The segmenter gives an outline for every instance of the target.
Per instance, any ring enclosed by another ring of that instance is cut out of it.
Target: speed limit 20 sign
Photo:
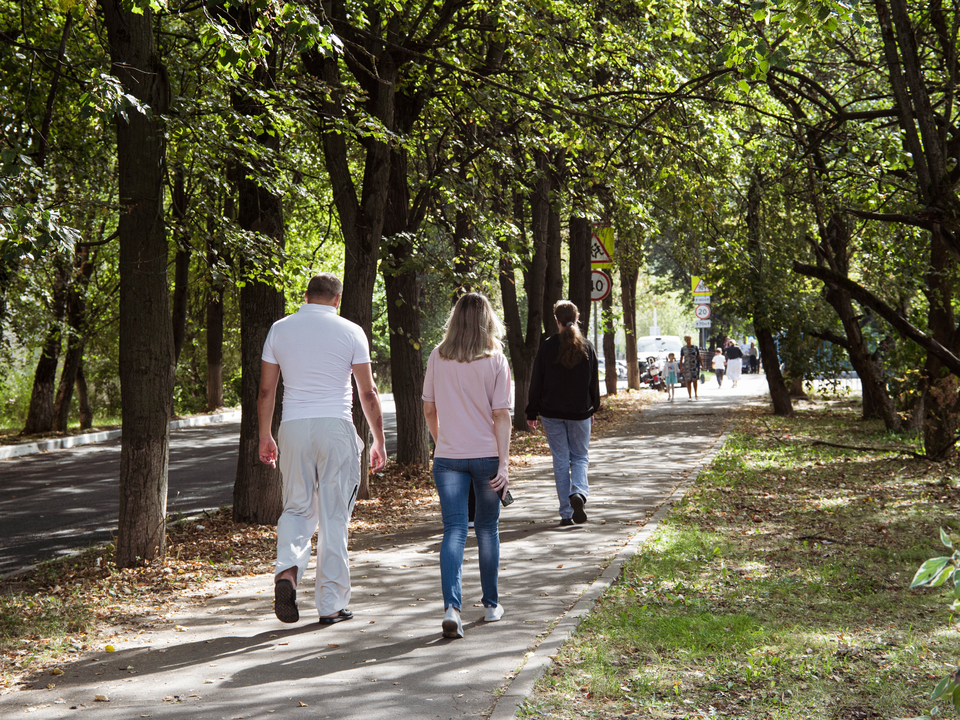
[[[704,304],[700,304],[695,306],[695,314],[697,318],[703,320],[711,318],[711,306]]]
[[[593,270],[591,274],[591,301],[601,301],[609,295],[611,288],[611,281],[609,276],[604,272],[600,270]]]

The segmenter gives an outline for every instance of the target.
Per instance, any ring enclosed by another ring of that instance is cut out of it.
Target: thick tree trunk
[[[571,216],[569,223],[569,260],[568,299],[575,304],[580,312],[580,328],[585,337],[589,334],[590,316],[592,310],[591,291],[591,261],[590,257],[591,241],[591,229],[589,219],[579,216]]]
[[[172,200],[174,217],[176,218],[176,243],[175,268],[172,319],[175,364],[179,359],[185,339],[187,313],[187,302],[189,287],[189,268],[191,255],[190,246],[185,227],[186,209],[186,196],[184,172],[182,166],[178,166],[175,176]]]
[[[398,149],[392,153],[391,179],[384,224],[384,236],[387,243],[387,254],[381,266],[384,279],[387,302],[394,401],[396,409],[397,441],[397,462],[404,465],[428,465],[430,458],[428,431],[424,415],[422,398],[424,371],[421,343],[419,287],[416,269],[412,262],[415,251],[411,237],[419,224],[417,217],[411,215],[409,192],[407,182],[407,157],[404,150]]]
[[[78,370],[81,364],[84,351],[87,327],[85,294],[95,265],[88,247],[77,247],[74,263],[74,277],[67,291],[66,300],[66,310],[67,322],[70,330],[64,362],[54,406],[53,430],[60,432],[66,432],[71,401]]]
[[[224,319],[223,300],[224,289],[218,265],[219,244],[215,235],[216,229],[211,221],[208,225],[208,234],[206,252],[206,260],[209,276],[208,280],[209,284],[205,310],[206,328],[206,358],[207,374],[206,378],[207,398],[207,411],[214,411],[224,405],[222,369],[223,359]]]
[[[240,292],[241,355],[241,420],[239,454],[233,497],[233,519],[238,522],[273,525],[282,513],[282,484],[279,470],[260,462],[258,457],[259,429],[257,410],[263,344],[272,324],[284,316],[284,294],[264,279],[248,279]],[[284,244],[284,223],[281,199],[257,180],[260,175],[273,176],[278,170],[253,161],[249,167],[243,169],[237,182],[237,220],[241,229],[258,234],[261,240],[257,247],[259,257],[245,259],[246,269],[256,274],[258,267],[278,267]],[[236,111],[246,116],[258,118],[270,128],[269,112],[253,94],[237,90],[231,99]],[[257,144],[276,153],[281,141],[277,132],[264,132],[256,137]],[[275,438],[279,427],[282,403],[282,381],[278,387],[272,426]],[[270,73],[266,67],[260,65],[253,75],[259,88],[269,86]],[[241,10],[240,27],[247,27],[249,7]]]
[[[612,397],[618,393],[618,379],[616,361],[615,334],[615,326],[613,320],[613,293],[611,292],[601,302],[603,311],[602,318],[603,337],[602,342],[602,348],[605,366],[605,384],[607,397]],[[611,271],[607,270],[608,276]]]
[[[518,431],[527,432],[525,409],[528,401],[532,367],[542,336],[542,304],[547,256],[547,237],[549,182],[544,175],[536,185],[531,196],[533,256],[523,273],[527,304],[526,333],[521,332],[522,324],[513,261],[509,246],[505,240],[500,240],[500,284],[515,391],[514,404],[513,428]],[[525,236],[524,209],[523,198],[519,194],[514,197],[514,220]],[[537,153],[536,160],[540,166],[545,166],[545,155]]]
[[[279,470],[260,462],[258,454],[259,430],[257,403],[261,370],[261,355],[266,336],[272,324],[283,315],[283,295],[269,284],[248,281],[240,291],[241,335],[241,421],[239,454],[233,496],[233,519],[237,522],[270,525],[276,524],[282,512],[282,488]],[[277,397],[272,425],[273,434],[276,439],[280,423],[283,387],[281,379],[277,389]],[[241,192],[240,208],[243,215],[244,198]]]
[[[563,281],[561,255],[562,245],[562,226],[559,208],[562,168],[565,153],[561,150],[551,164],[550,173],[551,190],[548,211],[547,236],[548,236],[546,274],[544,284],[543,311],[543,339],[558,333],[558,329],[553,314],[554,304],[562,298],[563,290]]]
[[[775,415],[784,416],[792,415],[792,402],[781,372],[779,358],[773,334],[755,315],[754,325],[761,356]]]
[[[129,567],[165,555],[165,517],[168,471],[169,423],[172,407],[174,375],[173,343],[166,266],[168,247],[163,218],[163,170],[165,159],[164,132],[161,119],[166,112],[169,93],[166,72],[154,48],[153,13],[147,8],[140,14],[124,10],[121,0],[100,0],[110,45],[112,70],[126,91],[152,110],[150,115],[134,111],[116,120],[118,157],[120,273],[120,339],[119,362],[123,432],[120,469],[120,500],[116,560],[119,567]]]
[[[57,372],[62,343],[62,327],[66,302],[66,293],[69,280],[69,270],[63,257],[57,257],[51,307],[53,317],[47,331],[35,372],[27,418],[20,434],[27,435],[51,431],[53,429]]]
[[[928,457],[939,460],[954,454],[960,419],[958,412],[960,378],[949,373],[931,352],[927,357],[924,367],[924,376],[926,383],[925,411],[923,427],[924,447]],[[928,326],[930,334],[952,353],[957,354],[960,346],[952,304],[953,279],[956,265],[938,232],[934,231],[931,238],[931,252],[929,268],[925,275],[928,304]]]
[[[640,377],[637,353],[636,302],[636,291],[639,273],[639,264],[636,254],[635,242],[621,241],[619,256],[620,263],[619,270],[621,289],[621,301],[626,345],[625,358],[627,369],[627,382],[630,389],[638,390],[640,386]]]
[[[88,390],[82,362],[78,367],[76,374],[76,386],[79,424],[81,429],[88,429],[92,427],[93,423],[93,413],[89,398]]]
[[[346,111],[341,102],[345,93],[336,58],[325,57],[318,52],[308,51],[301,56],[308,71],[332,89],[322,104],[322,117],[331,119],[321,125],[320,132],[325,162],[332,187],[337,188],[334,197],[345,247],[344,289],[340,307],[341,316],[359,325],[372,341],[372,301],[378,266],[391,166],[390,149],[387,143],[375,137],[364,139],[363,181],[359,193],[353,178],[354,155],[337,121],[345,117]],[[391,52],[385,49],[378,57],[364,57],[376,66],[374,72],[366,67],[354,69],[354,75],[367,84],[369,98],[366,109],[389,131],[395,127],[395,106],[398,71]],[[365,445],[362,461],[364,469],[369,465],[369,429],[354,386],[353,410],[354,424]],[[358,499],[370,498],[368,472],[362,472]]]

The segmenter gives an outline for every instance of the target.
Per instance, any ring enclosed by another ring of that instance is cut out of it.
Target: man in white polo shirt
[[[350,580],[347,550],[348,528],[361,477],[362,443],[353,426],[351,374],[356,380],[361,406],[375,438],[370,457],[373,471],[381,470],[385,463],[384,433],[378,392],[372,376],[368,341],[361,327],[337,315],[343,287],[338,277],[325,272],[311,278],[305,296],[306,301],[297,312],[274,323],[264,343],[258,403],[260,461],[281,469],[284,509],[277,526],[277,557],[275,573],[275,614],[282,622],[295,623],[299,618],[295,592],[310,559],[312,535],[318,530],[315,596],[321,624],[330,624],[349,619]],[[279,446],[272,436],[271,427],[277,384],[281,371],[284,384]]]

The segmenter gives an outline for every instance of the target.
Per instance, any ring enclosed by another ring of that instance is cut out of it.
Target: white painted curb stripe
[[[66,437],[8,446],[0,446],[0,460],[7,459],[54,450],[63,449],[84,445],[103,442],[121,437],[121,430],[111,430]],[[210,415],[193,416],[171,421],[170,426],[171,431],[187,427],[194,427],[223,422],[239,421],[242,413],[238,410]]]

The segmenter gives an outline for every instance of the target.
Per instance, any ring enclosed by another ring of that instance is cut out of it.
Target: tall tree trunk
[[[586,338],[589,332],[590,322],[590,315],[592,310],[591,289],[591,260],[590,256],[591,242],[591,228],[589,220],[584,217],[571,215],[569,222],[569,258],[568,299],[575,304],[580,312],[579,328]]]
[[[79,424],[81,429],[88,429],[92,427],[93,423],[93,413],[89,398],[88,389],[81,359],[76,374],[76,386]]]
[[[321,105],[321,142],[326,166],[330,179],[345,246],[344,289],[340,307],[341,316],[359,325],[372,342],[372,301],[378,266],[391,166],[390,149],[387,143],[372,135],[364,139],[365,156],[363,162],[362,184],[359,191],[351,173],[355,159],[338,121],[347,115],[342,99],[348,93],[340,76],[338,60],[310,50],[301,56],[308,71],[331,88]],[[395,128],[395,107],[398,70],[391,51],[385,48],[378,56],[364,56],[375,68],[359,67],[352,72],[367,84],[367,111],[389,131]],[[368,467],[370,431],[362,410],[354,383],[353,414],[355,426],[365,445],[361,467]],[[368,473],[363,471],[357,499],[368,499],[370,495]],[[392,43],[398,39],[394,19],[386,32]]]
[[[763,290],[765,283],[766,264],[761,241],[760,205],[761,201],[759,178],[753,177],[747,195],[747,251],[750,258],[750,291],[748,299],[755,331],[775,414],[782,416],[792,415],[792,403],[780,369],[780,364],[772,327],[768,316],[767,299]]]
[[[544,285],[543,310],[543,329],[544,339],[556,334],[558,330],[553,311],[554,304],[562,298],[563,290],[563,281],[561,255],[562,245],[562,227],[560,211],[561,195],[561,182],[565,152],[561,150],[551,159],[550,174],[550,201],[548,211],[548,242],[546,275]]]
[[[527,311],[526,333],[521,332],[522,323],[516,286],[515,270],[511,250],[504,239],[499,242],[501,251],[499,276],[514,383],[514,405],[513,428],[518,431],[527,432],[525,409],[528,401],[533,361],[539,348],[542,335],[542,305],[547,257],[549,190],[549,179],[542,173],[530,196],[533,253],[528,265],[523,270],[524,286],[526,291]],[[518,194],[514,197],[514,219],[518,227],[524,228],[524,204],[522,195]],[[535,158],[539,168],[546,169],[546,158],[544,153],[536,152]]]
[[[66,311],[67,321],[70,331],[63,367],[54,405],[54,417],[53,430],[60,432],[66,432],[71,401],[78,370],[81,364],[85,346],[87,324],[85,295],[94,267],[94,262],[88,247],[78,246],[75,252],[74,265],[74,276],[66,293]]]
[[[416,216],[412,216],[407,181],[407,156],[405,150],[398,148],[393,151],[389,190],[384,223],[384,237],[387,244],[387,253],[381,265],[386,293],[391,356],[390,360],[396,415],[397,437],[397,462],[404,465],[428,465],[430,458],[427,427],[423,411],[422,393],[425,374],[421,349],[419,290],[416,267],[413,263],[414,252],[412,234],[419,224]],[[409,130],[405,121],[403,129],[405,133]]]
[[[213,411],[223,406],[224,402],[222,370],[223,363],[224,313],[223,307],[224,285],[219,265],[219,254],[222,249],[217,234],[217,229],[211,219],[208,223],[207,232],[206,262],[208,273],[208,284],[205,313],[206,324],[207,410]],[[225,209],[232,215],[232,200]]]
[[[258,274],[265,268],[278,268],[285,242],[282,200],[259,180],[264,177],[274,177],[279,172],[273,163],[256,159],[251,154],[237,179],[237,222],[242,229],[257,234],[261,240],[255,250],[258,255],[242,258],[244,269],[255,277],[246,281],[240,293],[241,357],[241,423],[238,463],[233,495],[233,519],[238,522],[273,525],[279,519],[283,508],[281,479],[279,470],[258,461],[259,427],[257,409],[263,344],[272,324],[284,316],[284,294]],[[275,130],[268,110],[256,93],[272,86],[276,57],[272,54],[253,70],[253,89],[235,88],[231,98],[233,107],[239,114],[259,120],[264,129],[254,140],[267,151],[267,157],[276,158],[280,148],[280,134]],[[236,11],[236,21],[242,31],[252,28],[252,8],[246,4]],[[279,383],[272,425],[275,438],[280,421],[282,402],[282,383]]]
[[[615,334],[615,328],[613,320],[613,295],[611,291],[601,302],[603,311],[602,318],[603,337],[602,346],[605,365],[605,381],[606,393],[610,398],[618,393],[618,379],[616,361]],[[610,274],[610,270],[605,271]]]
[[[119,567],[129,567],[165,555],[165,517],[168,471],[169,423],[172,407],[174,376],[173,342],[166,269],[168,250],[163,215],[165,145],[162,118],[166,114],[169,91],[166,72],[154,47],[153,14],[149,8],[137,13],[125,10],[122,0],[100,0],[110,45],[112,71],[124,89],[152,111],[150,115],[134,111],[116,119],[119,187],[120,307],[119,367],[123,431],[120,470],[120,500],[116,560]]]
[[[182,165],[178,165],[175,175],[172,200],[174,216],[176,220],[176,246],[174,287],[172,315],[175,363],[178,362],[184,344],[187,316],[187,302],[189,287],[189,270],[191,251],[185,225],[187,196],[186,195],[184,171]]]
[[[624,320],[625,341],[626,347],[627,382],[630,389],[638,390],[640,388],[637,349],[636,306],[636,291],[639,273],[639,264],[632,256],[631,252],[621,252],[620,259],[621,303]]]
[[[53,429],[57,372],[62,343],[62,327],[65,310],[67,286],[69,282],[69,270],[65,259],[58,256],[55,263],[55,273],[51,307],[53,317],[47,331],[35,372],[27,418],[20,434],[27,435],[50,431]]]
[[[774,336],[772,332],[763,321],[754,316],[754,326],[766,377],[775,415],[784,416],[792,415],[792,402],[780,370],[780,363]]]
[[[925,411],[923,427],[924,448],[928,457],[939,460],[954,454],[960,418],[958,412],[960,378],[949,373],[932,353],[928,353],[924,368],[924,378],[927,390],[925,394]],[[928,306],[928,326],[930,334],[955,355],[960,349],[957,328],[951,301],[956,265],[938,231],[934,229],[931,240],[931,253],[929,267],[925,275]]]

